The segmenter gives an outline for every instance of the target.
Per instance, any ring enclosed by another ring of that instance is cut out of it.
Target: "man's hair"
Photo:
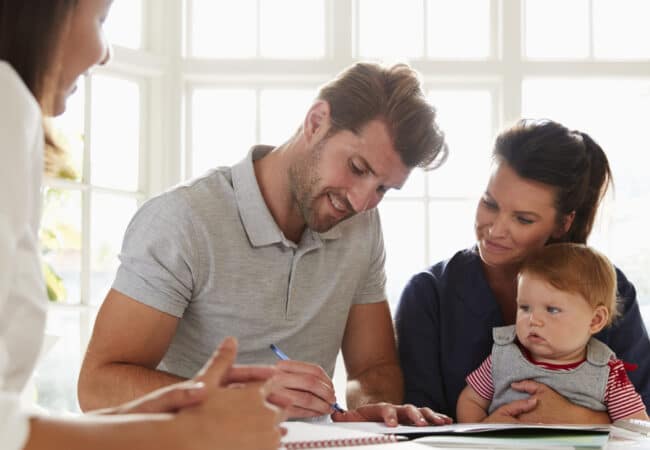
[[[547,245],[529,255],[525,260],[518,275],[527,274],[538,277],[546,281],[559,290],[579,294],[594,308],[603,305],[609,310],[609,317],[607,325],[611,324],[618,314],[617,305],[617,282],[616,273],[610,260],[601,253],[583,244],[571,243],[558,243]]]
[[[333,80],[322,87],[317,97],[330,105],[331,127],[330,134],[345,130],[358,134],[367,123],[376,119],[383,121],[387,126],[395,148],[404,164],[408,167],[436,168],[446,159],[448,151],[444,139],[444,135],[435,122],[436,112],[433,106],[428,103],[422,90],[417,73],[406,64],[399,64],[389,67],[371,63],[358,63],[343,71]]]

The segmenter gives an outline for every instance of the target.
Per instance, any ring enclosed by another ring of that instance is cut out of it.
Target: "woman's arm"
[[[439,315],[436,281],[431,273],[423,272],[413,277],[407,285],[402,294],[395,318],[395,322],[399,355],[405,382],[404,401],[421,407],[427,407],[449,416],[455,416],[455,405],[446,405],[446,398],[440,364]]]
[[[99,450],[108,449],[213,449],[275,449],[279,446],[281,431],[277,424],[285,417],[281,409],[265,402],[271,388],[269,383],[251,383],[235,388],[227,388],[224,384],[235,360],[237,347],[234,339],[227,339],[195,379],[199,382],[186,383],[154,392],[144,399],[119,408],[120,412],[132,412],[156,410],[169,411],[181,410],[174,414],[138,414],[104,415],[91,414],[75,420],[35,417],[30,420],[30,431],[25,450],[40,450],[62,448],[71,450],[91,448]]]

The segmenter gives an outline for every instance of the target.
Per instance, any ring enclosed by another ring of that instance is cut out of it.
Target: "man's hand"
[[[342,413],[336,412],[332,414],[332,420],[336,422],[351,422],[362,421],[383,422],[390,427],[394,427],[399,424],[419,426],[436,425],[444,425],[452,423],[452,419],[443,414],[437,413],[427,407],[418,408],[410,404],[400,405],[395,405],[387,403],[377,403],[362,406],[356,409]]]
[[[270,379],[271,393],[268,399],[271,403],[277,404],[279,397],[290,400],[290,405],[288,409],[289,418],[306,418],[333,413],[332,405],[336,400],[332,381],[320,366],[304,362],[291,360],[292,361],[279,361],[275,367],[277,373]],[[281,405],[284,400],[280,400]]]

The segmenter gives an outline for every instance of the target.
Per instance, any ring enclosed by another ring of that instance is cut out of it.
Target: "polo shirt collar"
[[[252,245],[258,247],[281,243],[289,247],[297,246],[285,237],[275,221],[264,200],[254,172],[253,162],[267,155],[275,147],[263,145],[257,145],[252,147],[244,159],[232,167],[232,179],[234,192],[243,226]],[[302,244],[312,248],[322,247],[322,240],[336,239],[341,236],[340,224],[324,233],[318,233],[307,228],[301,239]]]

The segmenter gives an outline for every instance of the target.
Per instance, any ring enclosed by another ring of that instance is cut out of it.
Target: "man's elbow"
[[[101,396],[101,378],[102,366],[84,361],[81,368],[77,384],[77,393],[80,409],[84,412],[86,412],[110,406]]]

